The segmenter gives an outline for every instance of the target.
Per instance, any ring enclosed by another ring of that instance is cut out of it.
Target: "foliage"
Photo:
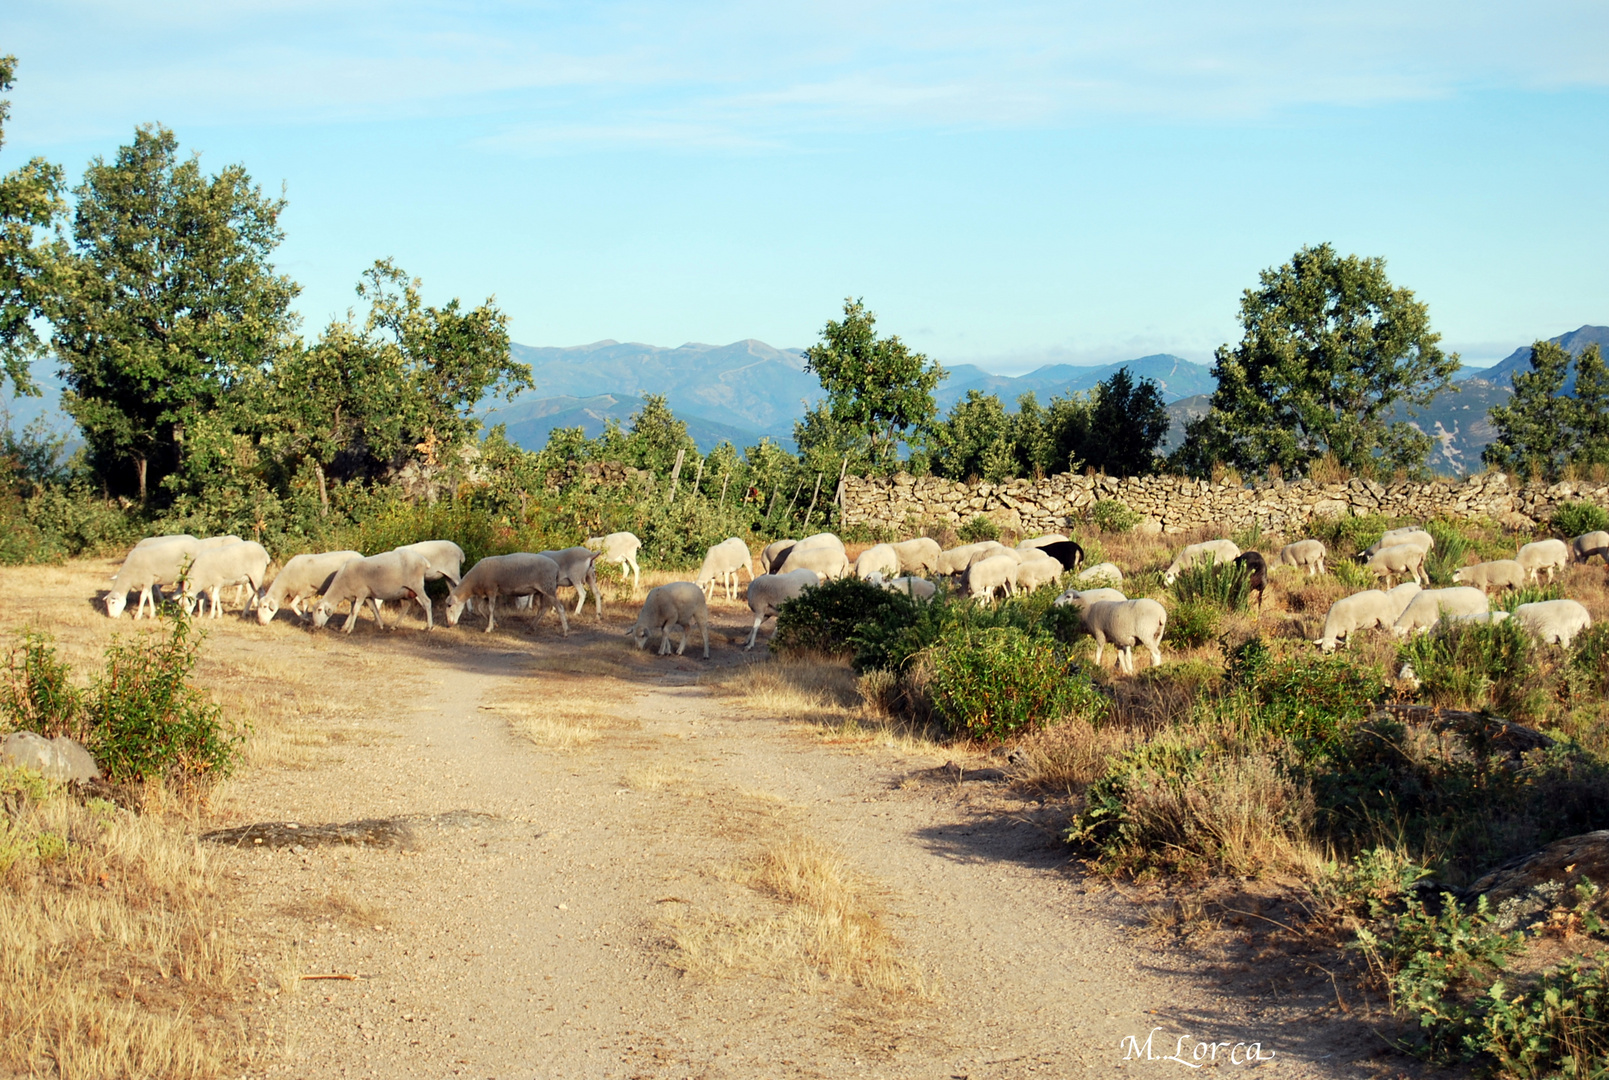
[[[1166,435],[1170,423],[1161,391],[1153,380],[1143,379],[1136,383],[1125,365],[1096,387],[1087,437],[1076,454],[1088,466],[1108,475],[1121,477],[1150,474],[1156,471],[1159,463],[1156,452]]]
[[[1443,587],[1453,585],[1453,572],[1465,565],[1466,557],[1471,547],[1470,542],[1456,526],[1442,520],[1432,520],[1424,526],[1435,541],[1433,548],[1426,555],[1424,565],[1425,571],[1434,585]]]
[[[1601,952],[1590,961],[1572,958],[1545,972],[1533,983],[1510,997],[1509,987],[1500,980],[1493,983],[1486,995],[1484,1015],[1478,1017],[1479,1030],[1462,1035],[1465,1049],[1489,1054],[1502,1074],[1522,1078],[1598,1076],[1609,1057],[1609,957]]]
[[[1380,540],[1387,529],[1393,527],[1392,521],[1380,515],[1369,515],[1357,516],[1319,516],[1310,520],[1307,530],[1310,536],[1322,540],[1337,560],[1361,552]]]
[[[31,731],[47,737],[62,735],[81,738],[80,724],[82,695],[72,682],[69,666],[58,657],[51,637],[41,632],[20,633],[0,678],[0,716],[6,730]]]
[[[44,346],[35,324],[50,313],[54,265],[62,252],[46,238],[64,211],[62,168],[36,157],[0,178],[0,389],[8,379],[17,394],[33,396],[39,392],[30,375],[31,360],[44,352]],[[13,87],[17,62],[14,55],[0,56],[0,94]],[[0,149],[4,144],[4,124],[9,115],[9,100],[0,99]]]
[[[1221,609],[1211,603],[1194,600],[1184,600],[1177,604],[1169,614],[1164,630],[1164,642],[1172,646],[1187,649],[1200,647],[1217,638],[1221,617]]]
[[[862,623],[879,620],[892,610],[906,610],[911,604],[909,598],[852,577],[828,581],[817,587],[807,588],[801,596],[784,602],[778,610],[776,630],[770,645],[772,652],[807,651],[838,654],[851,652],[856,631]]]
[[[1209,604],[1226,611],[1240,611],[1246,608],[1250,587],[1251,570],[1246,564],[1235,562],[1218,563],[1211,557],[1180,570],[1171,588],[1176,598],[1182,602],[1199,602]]]
[[[977,739],[1003,739],[1076,715],[1088,718],[1103,711],[1106,703],[1085,673],[1070,664],[1065,650],[1049,637],[1006,626],[980,628],[936,645],[931,652],[934,706],[939,721],[949,734]]]
[[[999,528],[993,520],[983,515],[977,515],[961,525],[957,532],[959,539],[967,543],[971,543],[994,540],[998,541],[1001,534]]]
[[[1246,291],[1241,301],[1242,342],[1218,349],[1213,374],[1217,381],[1210,413],[1190,423],[1174,463],[1192,475],[1207,476],[1216,462],[1258,475],[1276,465],[1286,477],[1307,474],[1319,459],[1332,454],[1340,466],[1358,473],[1422,468],[1432,441],[1406,422],[1386,420],[1399,403],[1425,407],[1458,369],[1458,357],[1444,355],[1429,324],[1427,306],[1387,279],[1382,258],[1340,257],[1329,244],[1301,248],[1288,264],[1261,272],[1259,289]]]
[[[1328,655],[1302,650],[1277,655],[1262,638],[1253,638],[1229,651],[1226,673],[1233,692],[1220,716],[1249,734],[1266,735],[1289,741],[1300,756],[1311,759],[1323,755],[1367,716],[1386,688],[1379,667],[1342,655]]]
[[[1013,422],[997,395],[969,389],[964,398],[956,402],[945,419],[935,425],[929,444],[933,471],[939,475],[959,480],[976,477],[995,484],[1024,472]]]
[[[1137,526],[1142,516],[1120,501],[1107,499],[1102,499],[1094,503],[1089,512],[1090,521],[1101,531],[1116,534],[1127,533]]]
[[[1507,403],[1492,407],[1489,417],[1497,436],[1483,451],[1483,460],[1498,467],[1538,474],[1555,481],[1567,467],[1609,464],[1609,375],[1598,344],[1589,345],[1575,360],[1574,394],[1563,393],[1573,359],[1564,347],[1554,342],[1536,341],[1531,348],[1530,372],[1517,372],[1513,378],[1514,393]]]
[[[1533,637],[1516,619],[1493,623],[1446,624],[1429,633],[1416,636],[1398,647],[1398,662],[1411,664],[1422,685],[1422,695],[1436,705],[1465,709],[1495,708],[1509,716],[1524,716],[1531,711],[1527,702],[1536,672]]]
[[[1572,538],[1596,531],[1609,531],[1609,512],[1594,504],[1586,502],[1564,502],[1556,506],[1551,521],[1553,532],[1563,537]]]

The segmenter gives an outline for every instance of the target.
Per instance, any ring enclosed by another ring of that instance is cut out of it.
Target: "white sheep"
[[[1515,608],[1514,617],[1524,624],[1527,629],[1545,643],[1556,643],[1568,648],[1579,633],[1592,625],[1591,617],[1585,606],[1570,598],[1522,604]]]
[[[244,585],[249,587],[252,601],[258,600],[271,560],[265,548],[255,541],[243,541],[204,550],[197,555],[185,577],[180,602],[187,614],[193,610],[198,599],[204,596],[210,601],[212,618],[221,618],[220,591],[226,587]]]
[[[501,556],[490,556],[480,559],[449,593],[445,611],[447,626],[456,627],[463,611],[471,599],[485,599],[487,621],[485,632],[490,633],[495,628],[495,608],[499,597],[529,598],[538,596],[540,603],[535,607],[538,622],[549,603],[557,610],[563,636],[568,636],[568,626],[565,606],[557,596],[561,571],[558,563],[547,555],[530,553],[514,553]]]
[[[1124,579],[1121,570],[1112,562],[1103,562],[1089,567],[1077,574],[1074,579],[1076,586],[1081,588],[1116,587],[1122,584]]]
[[[892,544],[881,543],[868,548],[856,559],[854,569],[855,575],[862,580],[869,580],[874,573],[887,576],[897,576],[901,570],[901,561],[898,553]]]
[[[1504,559],[1483,562],[1459,568],[1452,575],[1454,582],[1476,586],[1485,591],[1495,588],[1524,588],[1528,578],[1527,570],[1516,560]]]
[[[723,585],[727,599],[734,599],[741,584],[740,571],[747,570],[752,584],[754,578],[751,554],[745,541],[737,537],[731,537],[709,548],[695,581],[705,592],[706,600],[712,599],[717,579]]]
[[[1240,548],[1232,541],[1225,539],[1216,539],[1186,546],[1178,555],[1164,572],[1164,581],[1171,586],[1183,569],[1205,562],[1210,558],[1218,565],[1222,566],[1230,563],[1241,554]]]
[[[1363,591],[1335,601],[1327,613],[1321,638],[1313,642],[1326,652],[1333,652],[1341,638],[1345,638],[1349,644],[1354,634],[1366,629],[1391,627],[1421,590],[1420,585],[1409,582],[1388,591],[1376,589]]]
[[[1053,606],[1075,606],[1081,610],[1096,602],[1123,601],[1128,599],[1122,592],[1114,588],[1104,588],[1082,589],[1075,588],[1066,590],[1053,601]]]
[[[1609,531],[1593,531],[1573,538],[1570,542],[1572,561],[1585,562],[1594,554],[1599,554],[1609,564]]]
[[[687,642],[688,628],[695,625],[701,629],[704,643],[704,658],[709,659],[708,609],[703,590],[693,582],[674,582],[654,588],[648,593],[635,625],[625,633],[635,639],[638,649],[645,648],[650,634],[657,630],[661,636],[660,656],[670,652],[669,634],[673,628],[680,628],[681,640],[675,654],[682,655]]]
[[[989,548],[994,542],[987,541],[962,545],[941,551],[936,568],[938,573],[952,576],[961,574],[973,560],[973,556]]]
[[[159,586],[178,584],[199,553],[199,543],[192,537],[176,537],[163,542],[136,546],[110,580],[108,593],[105,599],[107,614],[116,620],[125,608],[129,591],[139,589],[139,598],[134,619],[140,619],[148,602],[151,606],[151,617],[155,618],[157,605],[154,589]]]
[[[937,572],[941,548],[937,541],[925,536],[921,536],[892,544],[899,559],[899,573],[904,574],[928,574]]]
[[[190,534],[165,534],[143,538],[131,550],[138,550],[150,546],[176,540],[182,540],[197,542],[197,538]]]
[[[1415,526],[1388,530],[1378,542],[1366,549],[1362,554],[1365,559],[1371,558],[1380,551],[1393,546],[1408,544],[1422,548],[1427,553],[1434,548],[1434,538],[1430,533],[1422,528]]]
[[[1426,550],[1410,542],[1381,549],[1369,558],[1364,567],[1378,577],[1384,578],[1388,585],[1395,575],[1408,573],[1416,583],[1421,581],[1420,575],[1426,555]]]
[[[1472,624],[1494,624],[1503,622],[1510,618],[1509,612],[1500,610],[1462,614],[1444,614],[1439,625],[1452,626]]]
[[[1095,636],[1097,644],[1095,663],[1099,665],[1105,645],[1110,642],[1117,651],[1119,667],[1127,673],[1134,674],[1133,649],[1135,645],[1144,645],[1149,652],[1154,666],[1161,664],[1160,644],[1165,630],[1167,614],[1161,603],[1147,598],[1133,600],[1096,602],[1084,608],[1082,618],[1084,627]]]
[[[800,542],[793,539],[780,539],[767,545],[759,556],[760,567],[764,573],[775,573],[788,552]]]
[[[931,581],[919,577],[908,575],[885,580],[880,574],[875,573],[866,580],[870,583],[890,591],[899,592],[917,600],[930,600],[937,594],[937,586]]]
[[[362,557],[360,552],[348,550],[327,553],[303,554],[293,557],[275,577],[258,603],[256,611],[260,625],[269,625],[281,607],[288,603],[291,611],[304,621],[309,617],[302,607],[303,601],[323,594],[338,571],[346,562]]]
[[[1549,538],[1523,545],[1516,556],[1516,560],[1526,569],[1531,581],[1539,581],[1538,573],[1544,569],[1547,573],[1548,582],[1552,582],[1555,569],[1561,570],[1567,566],[1570,558],[1569,548],[1563,541],[1556,538]]]
[[[583,546],[576,546],[564,549],[544,551],[540,553],[555,562],[559,569],[558,585],[562,587],[574,587],[578,592],[578,601],[575,613],[578,617],[584,608],[590,585],[595,601],[595,607],[598,618],[602,619],[601,592],[596,577],[595,566],[599,554]]]
[[[423,610],[428,630],[434,628],[431,603],[425,591],[426,575],[433,571],[430,562],[416,551],[399,549],[370,557],[351,560],[340,568],[312,613],[314,626],[321,629],[342,603],[350,602],[351,608],[343,628],[344,633],[350,634],[356,623],[360,609],[366,601],[372,605],[377,626],[384,630],[381,603],[388,600],[416,600]]]
[[[426,580],[446,579],[450,585],[456,585],[461,578],[461,567],[465,557],[462,548],[450,540],[429,540],[401,546],[395,550],[412,552],[422,556],[427,562]]]
[[[1057,582],[1065,571],[1061,563],[1047,555],[1034,556],[1037,549],[1030,549],[1024,555],[1017,572],[1017,587],[1027,592],[1032,592],[1044,585]]]
[[[985,559],[1001,556],[1008,556],[1020,565],[1024,559],[1029,553],[1022,552],[995,541],[982,541],[968,559],[967,567]],[[1041,553],[1034,552],[1035,557]]]
[[[640,570],[637,557],[642,545],[641,540],[629,531],[622,531],[587,539],[583,546],[599,553],[599,560],[605,564],[617,562],[621,565],[623,578],[628,568],[633,577],[633,594],[640,586]]]
[[[818,581],[814,572],[806,568],[786,574],[767,574],[751,580],[747,595],[747,601],[755,617],[749,640],[745,648],[750,650],[754,647],[761,624],[768,617],[776,615],[781,604],[801,595],[805,589],[816,586]]]
[[[1280,551],[1279,564],[1304,568],[1309,576],[1324,574],[1327,554],[1324,544],[1316,539],[1305,539],[1284,546]]]
[[[780,565],[773,570],[772,574],[785,574],[802,569],[814,570],[820,580],[843,577],[851,574],[851,566],[842,548],[825,545],[806,547],[802,543],[789,550]]]
[[[1480,614],[1489,610],[1489,601],[1482,589],[1466,586],[1421,591],[1417,594],[1392,625],[1393,632],[1398,638],[1426,631],[1433,627],[1446,615]]]
[[[975,599],[992,599],[996,591],[1003,590],[1009,595],[1016,595],[1020,564],[1012,555],[998,554],[973,563],[964,571],[960,584],[961,590]]]

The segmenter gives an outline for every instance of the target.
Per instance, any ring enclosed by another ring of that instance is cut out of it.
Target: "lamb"
[[[797,597],[807,588],[815,587],[818,583],[815,572],[805,569],[781,575],[766,574],[751,580],[747,596],[748,603],[755,616],[746,650],[753,650],[760,626],[766,618],[777,614],[782,603]]]
[[[633,594],[640,586],[640,569],[638,564],[637,555],[642,545],[640,539],[628,531],[610,533],[603,537],[588,538],[583,545],[590,550],[599,552],[599,560],[605,563],[620,562],[623,575],[629,569],[633,576]]]
[[[1405,543],[1384,548],[1375,553],[1364,566],[1378,577],[1384,578],[1388,585],[1393,577],[1402,573],[1408,573],[1416,583],[1421,581],[1420,577],[1427,551],[1412,543]]]
[[[1259,552],[1253,550],[1241,553],[1232,561],[1236,564],[1247,567],[1248,573],[1248,592],[1257,591],[1257,601],[1259,612],[1262,605],[1268,577],[1268,567],[1265,557]]]
[[[416,600],[423,610],[428,630],[433,629],[433,612],[425,588],[426,575],[433,571],[430,562],[416,551],[398,549],[393,551],[349,561],[339,569],[313,612],[314,627],[323,628],[341,603],[350,602],[351,608],[343,629],[344,633],[351,634],[364,602],[372,604],[377,625],[384,630],[381,603],[387,600]]]
[[[805,547],[802,543],[791,548],[782,563],[771,573],[776,574],[787,574],[800,569],[814,570],[820,580],[847,576],[852,571],[846,555],[841,547],[823,546]]]
[[[602,617],[601,602],[601,592],[596,579],[595,564],[600,555],[581,545],[564,549],[545,551],[540,553],[555,562],[559,569],[558,585],[572,587],[578,591],[578,602],[575,614],[579,616],[584,608],[589,585],[594,595],[596,612],[600,621]]]
[[[1524,588],[1528,578],[1526,570],[1517,560],[1504,559],[1478,563],[1455,570],[1452,576],[1454,582],[1476,586],[1485,591],[1495,588]]]
[[[1414,583],[1405,583],[1389,591],[1367,590],[1341,599],[1332,604],[1327,614],[1321,638],[1313,642],[1325,652],[1333,652],[1342,637],[1349,643],[1356,632],[1376,627],[1391,627],[1420,592],[1420,586]]]
[[[635,625],[625,633],[634,638],[639,649],[645,648],[651,632],[657,630],[661,635],[660,655],[665,655],[670,651],[669,635],[672,627],[679,627],[682,639],[675,653],[680,657],[685,648],[689,626],[696,625],[702,630],[705,660],[709,658],[709,637],[707,604],[702,589],[693,582],[675,582],[654,588],[648,593]]]
[[[963,574],[960,585],[963,591],[974,598],[992,599],[996,591],[1003,589],[1010,595],[1016,594],[1020,565],[1012,555],[1000,554],[983,559],[970,565]]]
[[[1300,567],[1306,570],[1309,577],[1325,573],[1324,564],[1327,552],[1323,543],[1316,539],[1306,539],[1283,546],[1279,556],[1279,564]]]
[[[1609,553],[1603,549],[1609,548],[1609,531],[1593,531],[1574,538],[1569,542],[1573,561],[1585,563],[1593,554],[1601,554],[1609,563]]]
[[[854,569],[855,575],[862,580],[869,580],[874,573],[882,575],[897,576],[901,570],[901,561],[894,545],[883,543],[868,548],[856,559]]]
[[[924,536],[892,544],[899,559],[899,572],[903,574],[926,574],[936,572],[938,568],[941,549],[937,541]]]
[[[319,554],[303,554],[293,557],[273,580],[257,606],[257,619],[261,625],[268,625],[274,618],[280,608],[288,602],[290,609],[300,619],[305,621],[309,615],[301,609],[303,600],[323,594],[340,568],[348,561],[362,557],[360,552],[348,550]]]
[[[1057,582],[1065,571],[1062,563],[1049,556],[1034,557],[1034,549],[1030,549],[1018,567],[1016,584],[1018,588],[1031,593],[1043,585]]]
[[[1445,615],[1464,615],[1486,613],[1489,609],[1489,599],[1481,589],[1465,586],[1421,591],[1392,625],[1393,632],[1398,638],[1430,629]]]
[[[1083,609],[1083,626],[1094,635],[1097,643],[1095,662],[1099,664],[1105,646],[1109,640],[1117,651],[1119,667],[1128,674],[1134,674],[1133,649],[1135,645],[1144,645],[1149,652],[1154,666],[1161,664],[1160,644],[1165,630],[1167,614],[1161,603],[1147,598],[1133,600],[1096,602]]]
[[[1563,569],[1570,560],[1569,549],[1562,540],[1554,538],[1546,539],[1523,545],[1516,556],[1516,560],[1526,569],[1531,580],[1538,581],[1538,571],[1546,570],[1549,583],[1553,580],[1555,569]]]
[[[126,607],[127,593],[133,589],[139,589],[139,598],[134,619],[141,619],[146,603],[151,604],[151,617],[155,618],[157,603],[153,589],[158,586],[178,584],[199,553],[198,542],[191,538],[175,538],[165,542],[139,546],[132,550],[110,582],[109,591],[105,599],[108,616],[117,619]]]
[[[1238,546],[1228,539],[1218,539],[1189,545],[1184,548],[1164,572],[1164,579],[1167,584],[1171,585],[1183,569],[1207,561],[1209,557],[1219,564],[1225,564],[1234,560],[1241,552]]]
[[[258,598],[271,560],[263,545],[254,541],[244,541],[204,550],[196,557],[186,575],[180,601],[188,615],[203,594],[210,600],[212,618],[221,618],[220,592],[223,588],[238,585],[249,585],[252,601]]]
[[[1418,527],[1405,527],[1387,531],[1378,542],[1366,549],[1362,554],[1363,558],[1367,559],[1387,548],[1404,544],[1410,544],[1421,548],[1427,553],[1434,548],[1434,537],[1427,531]]]
[[[471,598],[482,598],[486,601],[487,621],[485,632],[489,633],[495,628],[495,608],[499,597],[540,597],[536,615],[538,621],[550,602],[557,612],[563,637],[569,635],[565,605],[556,597],[561,573],[559,564],[546,554],[513,553],[501,556],[490,556],[480,559],[449,593],[445,611],[447,626],[455,628]]]
[[[401,546],[395,550],[415,552],[426,559],[428,568],[424,580],[446,579],[453,587],[461,580],[461,567],[465,557],[462,548],[452,541],[440,540],[430,540]]]
[[[1522,604],[1515,608],[1514,617],[1524,624],[1527,629],[1545,643],[1557,643],[1568,649],[1577,634],[1591,626],[1592,620],[1586,607],[1570,598]]]
[[[737,537],[731,537],[709,548],[695,581],[704,591],[707,600],[712,599],[717,578],[721,580],[727,599],[735,599],[740,583],[739,571],[746,570],[750,573],[751,585],[754,578],[751,555],[745,541]]]
[[[1104,562],[1084,569],[1076,575],[1075,582],[1078,586],[1087,587],[1116,586],[1121,585],[1123,578],[1121,570],[1112,562]]]
[[[1081,590],[1074,588],[1064,592],[1053,601],[1053,606],[1062,606],[1073,605],[1082,610],[1094,603],[1108,601],[1121,601],[1129,599],[1120,591],[1113,588],[1098,588]]]

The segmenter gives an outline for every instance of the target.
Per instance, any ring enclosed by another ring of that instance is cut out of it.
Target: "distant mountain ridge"
[[[1562,346],[1573,356],[1580,355],[1589,345],[1598,344],[1602,350],[1609,351],[1609,326],[1584,325],[1575,330],[1546,340]],[[1481,377],[1506,388],[1512,388],[1513,374],[1529,372],[1533,348],[1527,344],[1517,349],[1502,361],[1488,369]],[[1563,390],[1567,395],[1574,392],[1575,370],[1572,362]]]

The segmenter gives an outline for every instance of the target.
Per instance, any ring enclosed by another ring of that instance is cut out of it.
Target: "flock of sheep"
[[[243,607],[266,626],[282,607],[322,628],[343,604],[351,606],[343,628],[349,634],[366,603],[380,626],[385,601],[418,602],[428,628],[435,624],[425,582],[447,579],[446,622],[455,627],[464,612],[483,605],[488,632],[494,628],[498,601],[535,609],[538,620],[551,604],[567,636],[568,616],[557,590],[576,588],[578,616],[591,592],[602,617],[596,562],[618,563],[640,588],[639,539],[621,531],[563,550],[484,557],[462,574],[463,551],[451,541],[425,541],[371,556],[349,551],[296,555],[268,582],[271,559],[261,544],[231,536],[200,539],[184,534],[141,540],[112,579],[105,601],[108,616],[119,617],[131,592],[139,592],[136,619],[149,603],[154,617],[160,587],[178,587],[177,599],[188,613],[203,604],[218,618],[223,589],[237,587]],[[1110,561],[1079,570],[1085,554],[1079,544],[1060,534],[1038,537],[1012,547],[991,540],[945,549],[928,537],[871,546],[852,562],[841,539],[828,532],[801,539],[776,541],[758,555],[763,573],[756,576],[747,542],[734,536],[710,548],[694,581],[674,582],[651,589],[629,634],[641,649],[658,633],[661,654],[669,653],[672,633],[680,633],[679,656],[694,628],[702,633],[705,659],[709,656],[708,604],[718,586],[735,599],[748,572],[747,603],[755,617],[746,648],[753,649],[762,624],[787,601],[829,578],[853,576],[922,600],[936,594],[935,578],[949,577],[964,594],[982,601],[1057,582],[1074,572],[1074,584],[1054,604],[1076,606],[1085,629],[1097,640],[1096,663],[1109,643],[1116,649],[1120,670],[1133,673],[1133,648],[1143,646],[1157,665],[1168,612],[1156,600],[1124,596],[1122,571]],[[1486,590],[1525,585],[1596,553],[1609,563],[1609,532],[1525,544],[1514,558],[1481,563],[1456,570],[1454,588],[1424,589],[1421,572],[1435,539],[1420,527],[1390,530],[1361,556],[1383,586],[1340,599],[1328,611],[1318,646],[1328,651],[1362,630],[1383,626],[1402,636],[1450,621],[1501,621],[1508,613],[1490,610]],[[1209,561],[1244,565],[1260,608],[1270,568],[1262,555],[1221,539],[1186,546],[1163,573],[1170,585],[1185,568]],[[1584,606],[1572,599],[1520,604],[1514,615],[1543,640],[1567,644],[1592,621]],[[1277,563],[1322,575],[1328,554],[1322,542],[1309,538],[1283,547]]]

